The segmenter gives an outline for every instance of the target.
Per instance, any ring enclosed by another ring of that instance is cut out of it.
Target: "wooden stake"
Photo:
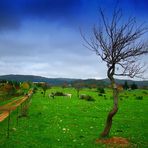
[[[7,138],[9,138],[9,134],[10,122],[10,110],[9,110],[8,123],[7,134]]]
[[[19,116],[18,118],[19,114],[18,113],[19,107],[17,107],[17,127],[18,125],[18,120]]]

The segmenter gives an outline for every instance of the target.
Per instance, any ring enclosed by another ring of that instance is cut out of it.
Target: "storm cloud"
[[[80,34],[79,27],[89,37],[92,30],[93,25],[98,23],[98,8],[103,6],[108,14],[113,8],[115,4],[113,0],[95,0],[91,1],[87,0],[12,0],[1,0],[0,3],[0,75],[9,74],[28,74],[44,76],[49,77],[58,77],[81,78],[106,78],[106,64],[102,62],[96,55],[89,50],[83,46],[84,42]],[[144,14],[143,17],[138,15],[139,13],[143,13],[147,11],[147,7],[142,5],[142,4],[138,6],[139,2],[136,0],[124,1],[120,0],[120,4],[123,9],[127,11],[127,7],[131,13],[138,17],[138,19],[145,21],[145,17],[148,18],[148,15]],[[147,59],[144,60],[147,62]]]
[[[31,19],[44,19],[48,21],[53,21],[57,20],[66,21],[73,21],[76,17],[81,7],[81,0],[61,0],[63,1],[57,0],[12,0],[1,0],[0,3],[0,28],[3,29],[16,29],[20,27],[23,20],[26,19],[30,18]],[[76,11],[77,9],[77,13]]]

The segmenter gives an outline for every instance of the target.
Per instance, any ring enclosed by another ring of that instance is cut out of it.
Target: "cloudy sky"
[[[115,0],[0,0],[0,75],[11,74],[17,74],[36,75],[48,77],[55,77],[78,78],[106,78],[106,64],[101,61],[94,53],[84,47],[83,44],[84,42],[80,34],[79,27],[87,36],[91,33],[93,25],[98,23],[99,17],[99,8],[102,7],[105,11],[107,15],[110,15],[115,4]],[[135,16],[139,22],[143,22],[148,23],[148,4],[147,0],[118,0],[120,6],[123,10],[124,15],[125,19],[130,16]],[[148,60],[145,58],[144,62],[148,62]],[[145,75],[148,77],[148,71]]]

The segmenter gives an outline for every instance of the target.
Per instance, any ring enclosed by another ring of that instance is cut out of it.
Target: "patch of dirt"
[[[20,100],[20,98],[12,101],[4,105],[0,106],[0,122],[1,122],[6,118],[9,116],[10,111],[14,110],[29,98],[30,94],[31,96],[33,92],[31,91],[33,90],[29,91],[28,95],[23,96]],[[24,111],[27,111],[25,109],[27,108],[23,108]],[[29,106],[24,106],[27,107]],[[26,114],[25,115],[26,117]]]
[[[110,146],[110,148],[114,148],[115,147],[120,148],[129,147],[130,146],[130,142],[125,138],[119,137],[111,137],[113,138],[100,139],[96,139],[95,143],[96,141],[96,144],[104,144]]]

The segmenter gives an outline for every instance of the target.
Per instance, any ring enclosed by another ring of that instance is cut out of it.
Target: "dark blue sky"
[[[0,75],[7,74],[28,74],[39,75],[48,77],[93,78],[106,78],[106,65],[100,61],[96,55],[90,51],[86,49],[83,45],[83,41],[81,37],[79,31],[80,27],[85,33],[89,35],[94,24],[99,24],[99,7],[103,8],[108,16],[109,18],[117,0],[0,0]],[[125,19],[131,16],[136,16],[138,24],[143,22],[148,23],[148,0],[118,0],[119,7],[123,9],[124,20]]]

